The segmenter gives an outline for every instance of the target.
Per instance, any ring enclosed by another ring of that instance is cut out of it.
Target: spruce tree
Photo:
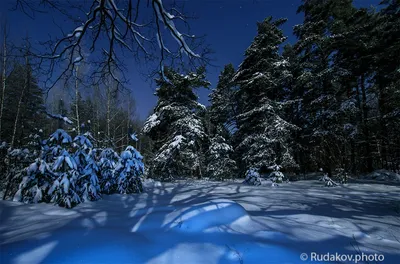
[[[293,159],[289,140],[294,126],[283,119],[281,113],[285,103],[279,100],[283,91],[284,79],[291,77],[287,69],[287,62],[279,53],[279,47],[286,39],[279,28],[287,19],[280,19],[273,22],[272,17],[268,17],[262,22],[258,24],[258,33],[253,42],[245,53],[245,58],[233,80],[239,85],[239,89],[237,93],[238,107],[237,123],[238,129],[235,135],[237,145],[235,151],[239,154],[242,173],[251,169],[258,171],[263,171],[269,169],[273,166],[279,165],[286,169],[292,168],[296,166]]]
[[[44,107],[43,94],[41,89],[38,85],[37,80],[33,74],[32,69],[30,65],[23,65],[16,63],[7,78],[8,87],[5,94],[4,119],[1,132],[4,140],[7,142],[11,142],[11,138],[14,133],[14,129],[17,111],[19,115],[17,120],[14,146],[18,147],[23,146],[29,142],[28,136],[35,129],[39,129],[43,124],[45,119],[43,113]],[[19,112],[18,111],[18,102],[21,101]]]
[[[232,64],[227,64],[224,68],[219,77],[218,83],[215,89],[210,93],[209,98],[211,105],[209,109],[209,114],[211,123],[216,126],[223,125],[229,128],[234,129],[235,124],[236,108],[236,104],[234,96],[236,89],[235,83],[232,80],[235,74],[235,70]]]
[[[195,93],[193,89],[201,87],[209,87],[209,82],[205,80],[205,72],[204,68],[199,68],[196,72],[192,72],[186,75],[183,75],[167,67],[164,71],[165,75],[156,80],[158,87],[155,94],[158,96],[158,101],[153,114],[149,116],[142,131],[153,140],[155,155],[151,162],[150,172],[150,176],[165,180],[172,180],[177,177],[187,177],[194,176],[201,177],[203,173],[203,153],[205,149],[204,145],[207,139],[207,136],[202,118],[200,117],[200,113],[205,111],[205,107],[197,102],[198,97]]]
[[[294,33],[299,40],[294,46],[300,65],[302,73],[296,76],[295,82],[303,89],[297,91],[302,100],[300,107],[302,112],[300,121],[302,130],[303,143],[313,162],[313,170],[322,167],[331,175],[334,168],[341,163],[342,154],[343,130],[344,124],[340,110],[345,90],[340,80],[346,74],[346,70],[334,64],[334,59],[337,52],[338,42],[346,29],[344,21],[353,13],[352,0],[303,0],[298,12],[304,14],[304,23],[294,27]]]
[[[231,145],[231,137],[233,132],[236,128],[236,121],[235,123],[236,111],[235,91],[236,87],[235,84],[232,80],[234,76],[235,72],[234,68],[232,64],[228,64],[220,74],[218,83],[215,89],[209,95],[211,104],[208,111],[208,133],[210,138],[207,156],[207,174],[211,179],[220,180],[228,178],[232,178],[236,176],[237,170],[236,162],[232,159],[233,153],[233,148]]]
[[[373,89],[378,100],[377,105],[378,110],[377,121],[378,132],[377,132],[378,144],[381,150],[374,153],[373,157],[380,157],[380,160],[376,160],[376,164],[384,168],[392,170],[400,170],[400,137],[398,132],[400,128],[400,57],[392,54],[399,54],[400,50],[400,1],[394,0],[381,0],[382,8],[373,21],[375,22],[375,28],[370,31],[370,38],[374,39],[372,50],[373,50],[373,69],[376,74],[374,76],[374,85]]]
[[[141,176],[144,174],[144,169],[143,158],[141,154],[132,146],[128,146],[125,151],[121,153],[120,159],[115,169],[115,188],[118,193],[122,194],[139,193],[143,192],[143,188]]]

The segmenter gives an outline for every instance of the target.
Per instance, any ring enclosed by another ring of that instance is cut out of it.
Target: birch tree
[[[7,73],[7,25],[6,22],[3,26],[3,44],[2,73],[2,90],[0,108],[0,140],[2,139],[3,123],[3,113],[5,98]]]

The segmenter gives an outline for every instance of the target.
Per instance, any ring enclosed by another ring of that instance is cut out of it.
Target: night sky
[[[249,0],[245,1],[233,0],[190,0],[185,2],[185,10],[191,14],[195,13],[198,18],[190,21],[192,32],[197,35],[206,35],[206,42],[214,52],[212,63],[218,67],[208,67],[207,76],[212,85],[211,89],[216,86],[219,74],[225,64],[232,63],[236,67],[241,63],[245,49],[250,45],[256,34],[256,22],[270,16],[277,18],[286,17],[288,21],[282,28],[288,37],[288,42],[294,43],[296,39],[292,34],[292,29],[294,25],[302,23],[302,15],[295,14],[301,0]],[[6,18],[10,26],[11,32],[10,39],[14,42],[19,42],[28,32],[32,39],[44,41],[52,34],[60,37],[60,31],[52,22],[48,16],[38,16],[33,20],[20,12],[8,10],[12,6],[13,0],[1,0],[0,13],[1,19]],[[142,119],[146,118],[156,104],[157,98],[153,95],[154,89],[136,69],[133,60],[128,73],[130,81],[130,87],[135,95],[138,113]],[[355,6],[368,6],[377,4],[380,0],[354,0]],[[198,91],[200,102],[207,105],[209,90],[201,89]],[[66,32],[75,28],[67,22],[61,24]],[[169,1],[163,0],[166,6]]]

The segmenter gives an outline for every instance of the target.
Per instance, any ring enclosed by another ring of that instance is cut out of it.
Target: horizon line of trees
[[[181,75],[182,70],[165,67],[156,81],[158,101],[153,113],[143,125],[134,116],[134,100],[131,94],[127,96],[110,81],[93,87],[90,96],[84,95],[79,83],[80,67],[75,65],[75,78],[66,83],[72,95],[53,94],[54,99],[45,105],[43,99],[43,92],[38,85],[27,55],[22,54],[23,61],[10,62],[5,38],[3,44],[1,109],[0,114],[0,140],[10,142],[12,147],[25,146],[29,141],[29,136],[33,131],[41,129],[47,135],[59,128],[65,128],[75,136],[89,130],[97,139],[94,145],[122,150],[128,145],[132,132],[141,130],[138,150],[144,153],[148,175],[168,180],[178,177],[206,177],[221,179],[237,175],[242,178],[247,171],[254,170],[264,173],[278,169],[289,172],[302,173],[317,171],[321,168],[330,176],[339,170],[357,174],[370,172],[375,169],[399,170],[400,162],[400,100],[400,58],[393,55],[400,54],[400,2],[392,0],[383,0],[381,9],[354,8],[352,0],[303,0],[298,11],[304,14],[304,22],[293,29],[298,42],[283,46],[287,38],[280,28],[287,20],[268,17],[257,25],[259,30],[237,70],[230,63],[222,71],[217,85],[210,95],[211,106],[207,107],[200,105],[193,89],[210,86],[205,75],[205,68],[201,67],[194,72]],[[63,120],[46,119],[45,109],[62,116],[66,116],[73,121],[67,126]]]
[[[194,89],[209,86],[203,71],[191,72],[184,76],[174,69],[164,70],[168,79],[158,78],[156,95],[159,99],[153,113],[146,121],[143,132],[153,140],[153,157],[148,160],[150,175],[164,179],[171,179],[190,175],[202,177],[207,174],[212,178],[230,178],[238,173],[241,178],[249,171],[268,172],[278,168],[289,172],[304,173],[324,170],[329,176],[345,172],[354,174],[367,173],[377,169],[400,171],[400,57],[395,55],[400,53],[400,2],[384,0],[380,10],[353,7],[352,0],[303,0],[297,12],[304,13],[304,22],[293,29],[298,42],[283,46],[283,53],[279,51],[286,39],[280,27],[286,20],[269,17],[258,23],[258,32],[251,45],[245,52],[245,58],[237,70],[229,63],[221,73],[217,87],[210,94],[211,105],[206,109],[198,104]]]

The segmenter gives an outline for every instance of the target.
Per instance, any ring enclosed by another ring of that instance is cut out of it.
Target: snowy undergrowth
[[[59,129],[46,140],[41,143],[41,151],[39,157],[25,169],[21,169],[18,175],[14,178],[19,184],[18,189],[14,191],[15,194],[12,200],[27,203],[50,202],[65,207],[70,208],[82,202],[95,201],[100,199],[102,193],[108,194],[115,193],[125,194],[143,192],[142,177],[144,170],[143,156],[133,147],[129,146],[121,153],[121,157],[113,150],[108,148],[103,150],[94,148],[88,137],[92,137],[90,134],[78,135],[72,140],[71,136],[62,129]]]
[[[1,263],[141,263],[260,263],[261,259],[272,263],[302,263],[299,257],[301,253],[320,252],[358,253],[357,252],[384,254],[386,263],[396,263],[400,256],[400,225],[393,204],[399,202],[399,187],[374,184],[351,184],[334,188],[325,188],[317,181],[299,181],[273,188],[262,186],[247,186],[237,183],[193,181],[189,183],[163,183],[147,180],[143,183],[148,192],[136,195],[109,195],[94,203],[83,203],[70,210],[45,204],[26,205],[0,200],[1,216],[0,227]]]

